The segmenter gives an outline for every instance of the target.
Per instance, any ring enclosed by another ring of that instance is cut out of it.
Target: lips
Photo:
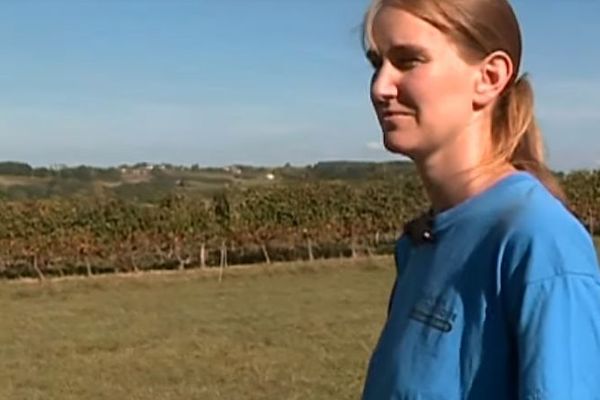
[[[415,114],[414,113],[406,111],[405,111],[386,110],[381,112],[381,117],[385,119],[398,116],[412,116]]]
[[[410,108],[403,106],[393,106],[390,104],[379,104],[378,110],[382,116],[403,115],[414,115],[414,110]]]

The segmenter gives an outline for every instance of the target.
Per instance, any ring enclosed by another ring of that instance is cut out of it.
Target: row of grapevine
[[[373,181],[362,184],[318,183],[249,188],[224,192],[210,199],[172,195],[157,203],[145,204],[113,199],[88,198],[84,199],[67,198],[21,202],[0,202],[0,276],[7,277],[82,274],[153,269],[203,267],[242,262],[304,259],[312,259],[319,256],[354,255],[361,251],[376,251],[378,245],[393,242],[407,220],[426,208],[423,188],[416,176],[407,174],[392,181]],[[562,176],[563,185],[571,201],[573,209],[593,231],[600,214],[600,171],[581,171]]]
[[[401,228],[403,221],[416,213],[423,203],[422,189],[417,180],[411,177],[392,183],[376,182],[359,186],[336,183],[287,186],[259,187],[229,191],[209,199],[172,195],[155,204],[145,204],[113,199],[61,199],[20,202],[0,202],[0,275],[7,277],[82,274],[162,268],[180,268],[226,264],[234,256],[240,261],[257,251],[262,261],[270,262],[274,254],[276,259],[314,258],[319,246],[340,247],[342,253],[346,247],[355,255],[361,246],[375,246],[379,238],[393,239]]]

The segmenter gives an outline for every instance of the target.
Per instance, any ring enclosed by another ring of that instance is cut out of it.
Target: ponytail
[[[551,170],[545,165],[543,142],[542,136],[534,115],[534,97],[531,85],[525,74],[508,87],[499,99],[494,111],[492,135],[497,159],[508,160],[516,169],[526,171],[536,176],[547,189],[566,206],[568,206],[566,196],[558,181],[554,176]]]

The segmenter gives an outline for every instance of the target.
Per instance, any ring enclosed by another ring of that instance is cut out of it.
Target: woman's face
[[[466,134],[473,115],[473,94],[477,72],[476,66],[470,65],[460,56],[457,48],[444,33],[425,21],[397,8],[385,6],[379,10],[374,19],[372,32],[377,52],[369,52],[368,56],[375,68],[371,89],[371,97],[378,119],[383,131],[385,147],[390,151],[408,156],[416,160],[422,160],[446,148],[452,148],[451,143],[457,141],[462,134]]]

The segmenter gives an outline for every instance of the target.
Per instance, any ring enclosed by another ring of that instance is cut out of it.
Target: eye
[[[366,52],[366,57],[372,66],[376,70],[380,68],[382,63],[382,60],[379,54],[373,50],[370,50]]]
[[[391,60],[393,65],[400,70],[401,70],[405,71],[413,69],[419,65],[424,60],[422,60],[417,57],[411,57],[413,56],[409,57],[397,57]]]

